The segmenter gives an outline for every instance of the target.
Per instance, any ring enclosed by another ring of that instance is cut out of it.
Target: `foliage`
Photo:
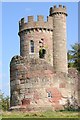
[[[9,97],[7,95],[5,98],[4,94],[0,91],[0,110],[1,108],[4,112],[5,111],[9,110]]]
[[[80,73],[80,43],[76,43],[73,45],[71,45],[71,47],[73,49],[69,50],[68,51],[68,67],[75,67]]]
[[[72,98],[68,98],[64,107],[66,109],[64,110],[73,111],[80,111],[80,107],[78,103],[78,100],[73,96],[70,97]]]

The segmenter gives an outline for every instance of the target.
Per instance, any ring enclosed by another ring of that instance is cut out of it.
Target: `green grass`
[[[80,112],[64,111],[60,112],[61,111],[57,111],[56,113],[56,111],[52,112],[54,111],[39,112],[27,113],[29,112],[23,112],[15,111],[17,112],[13,111],[11,112],[3,112],[2,115],[3,118],[80,118]]]

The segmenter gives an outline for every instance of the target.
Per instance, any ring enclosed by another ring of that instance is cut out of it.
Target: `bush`
[[[65,109],[65,110],[72,111],[80,111],[80,108],[77,101],[75,97],[72,96],[69,100],[68,98],[65,106],[64,105]]]
[[[10,103],[9,98],[8,96],[5,97],[3,93],[0,91],[0,110],[1,108],[4,112],[5,111],[9,110],[9,101]]]

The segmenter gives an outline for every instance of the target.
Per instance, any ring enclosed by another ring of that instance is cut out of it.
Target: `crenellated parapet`
[[[67,13],[66,6],[59,5],[59,6],[58,8],[55,4],[54,6],[50,8],[50,16],[51,16],[55,14],[65,14],[67,17]]]
[[[11,60],[10,65],[19,64],[24,62],[24,57],[18,55],[14,56]]]
[[[37,21],[34,21],[34,17],[32,16],[28,16],[28,22],[25,21],[25,18],[22,18],[19,22],[19,33],[25,30],[29,30],[32,29],[30,30],[34,29],[32,30],[39,29],[44,29],[49,30],[53,30],[52,21],[53,23],[52,18],[53,17],[49,16],[47,17],[47,21],[44,21],[44,16],[37,16]]]

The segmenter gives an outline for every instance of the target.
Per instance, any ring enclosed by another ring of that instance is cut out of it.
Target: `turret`
[[[52,38],[53,28],[52,24],[53,20],[52,22],[52,17],[50,16],[47,17],[47,21],[44,21],[44,16],[40,15],[38,16],[37,17],[37,21],[34,21],[34,17],[32,16],[28,16],[28,20],[27,23],[23,17],[19,22],[19,33],[18,33],[20,37],[20,55],[24,57],[26,56],[27,57],[34,58],[32,57],[44,59],[49,63],[52,65],[53,65],[53,53],[52,49],[53,51]]]
[[[50,8],[50,16],[54,17],[53,18],[53,62],[54,70],[57,71],[63,72],[67,73],[68,72],[67,61],[67,55],[66,40],[67,39],[66,32],[66,15],[67,17],[66,7],[61,5],[59,5],[58,9],[55,4],[54,6]]]

